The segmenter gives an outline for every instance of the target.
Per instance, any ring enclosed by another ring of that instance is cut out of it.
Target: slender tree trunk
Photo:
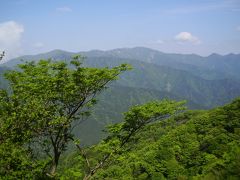
[[[53,162],[49,173],[51,177],[54,177],[55,175],[57,166],[55,162]]]
[[[59,152],[55,152],[54,155],[54,159],[53,159],[49,174],[51,177],[54,177],[56,173],[57,168],[59,160],[60,154]]]

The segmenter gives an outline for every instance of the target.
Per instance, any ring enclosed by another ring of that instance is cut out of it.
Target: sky
[[[6,54],[5,60],[13,58],[21,55],[42,53],[56,49],[74,52],[93,50],[93,49],[106,50],[118,48],[134,47],[138,46],[156,49],[163,52],[170,53],[198,54],[206,57],[212,53],[224,54],[235,53],[240,53],[240,0],[38,0],[0,0],[0,52],[4,50]]]

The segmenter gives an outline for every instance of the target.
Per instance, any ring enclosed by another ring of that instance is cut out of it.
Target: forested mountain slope
[[[124,86],[145,88],[163,91],[169,92],[176,95],[192,101],[205,107],[210,108],[218,105],[222,105],[230,101],[235,97],[240,96],[240,81],[233,79],[229,79],[207,80],[193,74],[189,72],[173,68],[166,66],[161,66],[154,64],[142,62],[130,59],[117,59],[106,57],[94,57],[87,59],[86,64],[89,66],[94,66],[98,67],[105,66],[115,66],[121,63],[128,63],[133,66],[133,70],[126,73],[122,75],[120,79],[117,83]]]
[[[240,175],[240,135],[239,131],[240,123],[240,99],[236,99],[230,104],[221,107],[206,111],[188,111],[184,113],[163,121],[154,123],[147,126],[133,138],[129,144],[120,153],[115,155],[103,169],[98,171],[93,177],[93,179],[218,179],[222,180],[227,179],[239,179]],[[78,155],[72,154],[66,158],[65,164],[61,168],[64,176],[73,176],[73,172],[77,172],[84,167],[77,159]],[[99,158],[96,153],[103,148],[100,144],[91,148],[88,153],[93,155],[91,161],[94,162]],[[74,161],[69,162],[69,158]]]
[[[98,102],[94,108],[93,107],[93,112],[91,116],[79,126],[74,131],[77,136],[81,139],[83,144],[91,144],[96,143],[107,134],[102,131],[107,125],[121,122],[123,119],[123,112],[125,112],[132,106],[139,104],[143,104],[150,101],[158,100],[166,98],[178,100],[184,100],[184,98],[175,95],[167,92],[140,88],[127,87],[123,86],[116,86],[114,85],[109,88],[99,95]],[[195,109],[203,109],[205,108],[188,100],[187,107]]]

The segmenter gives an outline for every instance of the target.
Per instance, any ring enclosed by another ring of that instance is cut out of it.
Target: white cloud
[[[1,23],[0,24],[0,51],[4,51],[6,52],[6,56],[5,59],[9,59],[17,56],[20,55],[21,51],[21,40],[24,29],[23,25],[20,24],[14,21],[9,21]]]
[[[55,9],[59,12],[72,12],[72,9],[70,7],[65,6],[63,7],[59,7]]]
[[[199,38],[195,36],[194,37],[191,33],[187,32],[181,32],[175,36],[175,40],[177,40],[179,42],[189,42],[195,44],[199,44],[200,42]]]
[[[33,46],[36,48],[40,48],[44,47],[44,44],[41,42],[36,42]]]

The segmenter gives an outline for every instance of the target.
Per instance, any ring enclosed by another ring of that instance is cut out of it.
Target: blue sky
[[[0,9],[0,50],[5,50],[8,55],[7,59],[24,54],[34,54],[49,51],[55,49],[60,49],[75,52],[96,49],[105,50],[117,48],[141,46],[152,48],[165,52],[182,53],[194,53],[205,56],[214,53],[224,54],[233,53],[240,53],[240,0],[43,0],[39,1],[29,0],[0,0],[1,4]]]

